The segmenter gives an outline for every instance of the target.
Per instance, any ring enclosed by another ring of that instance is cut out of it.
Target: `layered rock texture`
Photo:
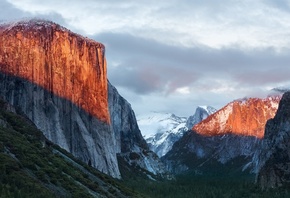
[[[274,118],[269,120],[266,125],[265,134],[262,144],[260,152],[258,153],[259,157],[259,164],[260,168],[257,179],[258,184],[263,188],[270,188],[279,187],[285,185],[289,185],[290,179],[290,92],[286,92],[281,99],[277,113]]]
[[[0,25],[0,97],[15,107],[17,112],[26,115],[44,134],[50,140],[70,152],[75,156],[85,162],[90,164],[99,170],[114,177],[120,178],[120,172],[118,167],[117,154],[122,155],[129,163],[133,163],[128,157],[132,153],[136,153],[140,156],[137,161],[134,157],[134,163],[143,168],[157,174],[163,171],[161,162],[155,154],[150,151],[139,130],[133,110],[128,102],[120,96],[115,88],[107,82],[105,53],[105,49],[102,44],[76,34],[52,22],[40,20],[30,20],[8,24]]]
[[[274,117],[278,107],[279,102],[281,98],[280,96],[270,96],[264,99],[256,98],[251,98],[233,101],[215,113],[210,116],[206,119],[193,127],[192,130],[193,130],[202,135],[209,135],[207,136],[217,135],[230,134],[230,133],[238,135],[253,136],[260,138],[264,137],[265,124],[267,120]]]
[[[110,122],[108,110],[107,87],[106,64],[104,55],[105,49],[102,44],[73,33],[66,29],[58,25],[51,22],[35,20],[24,22],[19,22],[14,24],[4,25],[0,30],[1,37],[0,48],[0,55],[1,73],[21,78],[34,83],[57,96],[70,101],[74,104],[100,120],[108,123]]]
[[[104,45],[82,37],[69,31],[58,25],[51,22],[34,20],[24,22],[19,22],[2,26],[0,33],[0,94],[3,99],[16,107],[17,110],[27,115],[44,134],[47,138],[57,144],[85,162],[90,162],[95,167],[103,172],[111,175],[115,177],[120,177],[116,155],[115,137],[110,125],[110,118],[108,106],[108,101],[106,71],[106,66],[104,54]]]

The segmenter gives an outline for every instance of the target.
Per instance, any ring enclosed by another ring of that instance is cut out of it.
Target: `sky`
[[[120,1],[110,0],[103,1],[99,0],[0,0],[0,21],[15,20],[34,17],[51,20],[62,25],[71,30],[100,42],[106,46],[106,55],[108,66],[108,79],[118,90],[121,95],[129,101],[137,115],[142,115],[152,111],[174,113],[179,116],[188,116],[193,114],[198,105],[209,105],[216,108],[220,108],[233,100],[246,97],[265,97],[274,87],[290,87],[290,0],[225,0],[221,1],[203,0],[161,0],[157,1],[149,0],[124,0]]]

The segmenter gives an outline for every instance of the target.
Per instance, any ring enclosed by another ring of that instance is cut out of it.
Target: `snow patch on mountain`
[[[172,147],[174,143],[182,137],[184,133],[190,129],[196,124],[203,120],[216,111],[213,107],[205,106],[199,106],[196,110],[195,114],[191,116],[187,119],[186,117],[180,117],[173,114],[167,113],[151,112],[150,114],[139,116],[137,116],[137,121],[140,129],[143,135],[151,150],[153,151],[160,157],[164,156]]]
[[[170,131],[173,133],[178,133],[179,129],[185,126],[184,124],[186,121],[186,117],[180,117],[173,114],[167,113],[151,112],[150,114],[139,116],[137,116],[137,121],[142,133],[145,138],[148,138],[153,136],[158,133],[162,133],[165,131]]]
[[[152,150],[160,157],[164,155],[171,149],[174,142],[181,138],[184,132],[188,130],[185,125],[186,125],[187,117],[180,117],[173,114],[167,113],[152,112],[149,114],[137,117],[137,121],[140,129],[143,135],[151,150]]]

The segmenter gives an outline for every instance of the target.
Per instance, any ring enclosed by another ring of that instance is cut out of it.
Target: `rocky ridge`
[[[176,115],[168,113],[163,113],[153,112],[147,115],[143,115],[138,117],[138,123],[145,138],[151,150],[153,151],[160,157],[164,156],[172,147],[174,143],[180,139],[188,129],[192,128],[196,124],[203,120],[211,114],[216,111],[213,107],[207,106],[198,106],[194,114],[188,118],[176,116]]]
[[[110,119],[108,110],[107,81],[106,71],[105,48],[102,44],[74,33],[52,22],[39,20],[29,20],[2,26],[0,47],[0,55],[1,73],[21,78],[34,83],[57,96],[68,100],[88,113],[102,121],[109,123]]]
[[[138,126],[134,111],[132,109],[130,104],[121,96],[119,94],[116,88],[109,83],[108,82],[109,106],[110,114],[111,118],[111,122],[116,140],[116,145],[118,157],[121,157],[123,161],[127,162],[131,166],[137,166],[150,172],[155,175],[161,175],[165,174],[165,168],[163,164],[156,154],[149,149],[149,147],[144,139]]]
[[[71,153],[76,157],[105,173],[117,178],[121,177],[118,165],[117,154],[123,155],[133,152],[143,153],[141,158],[133,161],[157,174],[158,174],[161,166],[159,159],[154,153],[150,152],[138,128],[133,110],[128,102],[120,96],[114,87],[107,82],[105,53],[105,49],[102,44],[74,33],[59,25],[48,21],[34,19],[12,23],[0,25],[0,96],[10,104],[14,106],[18,114],[26,115],[44,134],[47,138]]]
[[[106,71],[106,63],[104,55],[104,46],[101,44],[73,33],[62,27],[52,22],[34,19],[1,26],[0,35],[0,96],[16,108],[18,112],[26,115],[44,134],[48,139],[70,152],[75,156],[88,164],[89,160],[93,166],[99,170],[114,177],[120,177],[120,173],[118,168],[114,135],[110,125],[110,119],[108,105],[108,101]]]
[[[210,136],[215,135],[221,135],[231,133],[238,135],[253,136],[260,138],[264,137],[265,124],[268,119],[273,118],[277,110],[281,95],[276,96],[269,96],[265,99],[255,98],[246,98],[234,101],[228,104],[224,107],[213,114],[203,121],[193,127],[192,130],[193,130],[202,135],[206,135]]]
[[[206,170],[214,164],[219,167],[225,167],[224,164],[230,164],[238,170],[248,170],[251,172],[257,172],[257,156],[256,152],[261,143],[261,139],[264,135],[264,126],[267,120],[271,118],[275,115],[281,96],[270,96],[264,99],[254,98],[233,101],[207,118],[196,125],[178,141],[174,145],[171,151],[162,158],[167,165],[168,170],[178,173],[190,170],[201,172]]]
[[[233,134],[209,136],[204,136],[193,131],[188,131],[184,136],[173,145],[173,147],[162,159],[166,165],[168,171],[178,174],[188,171],[192,171],[200,175],[210,173],[214,173],[223,168],[226,173],[226,171],[228,164],[236,171],[242,171],[246,170],[253,173],[256,170],[252,161],[255,152],[260,144],[260,139],[250,136],[238,136]]]
[[[189,116],[186,122],[186,126],[188,129],[192,129],[192,127],[199,123],[203,120],[207,118],[210,115],[216,112],[217,110],[214,108],[210,106],[198,106],[196,109],[195,113],[191,116]]]
[[[271,188],[280,187],[284,185],[289,185],[290,179],[290,115],[290,93],[288,90],[283,96],[281,100],[278,108],[277,113],[273,119],[268,120],[266,126],[264,140],[263,138],[261,149],[257,153],[258,158],[259,172],[257,176],[257,183],[264,189]]]
[[[167,113],[152,112],[149,114],[138,116],[138,123],[143,135],[151,150],[153,151],[160,157],[166,154],[171,148],[174,142],[178,140],[183,134],[187,129],[185,126],[186,121],[186,117],[180,117],[173,114]]]

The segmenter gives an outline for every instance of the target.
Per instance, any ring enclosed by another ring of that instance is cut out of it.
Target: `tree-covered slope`
[[[0,197],[91,197],[138,197],[138,195],[134,194],[128,189],[124,187],[116,180],[103,174],[78,160],[64,150],[48,141],[43,135],[35,126],[35,125],[26,118],[13,113],[13,108],[0,100]]]

